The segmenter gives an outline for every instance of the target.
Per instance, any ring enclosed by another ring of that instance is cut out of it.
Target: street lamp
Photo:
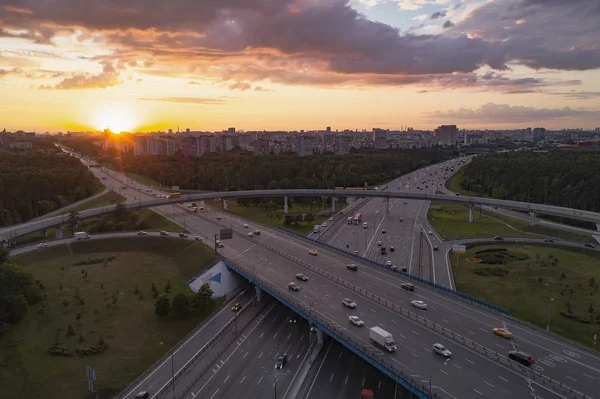
[[[550,332],[551,313],[551,307],[553,300],[553,298],[550,298],[548,306],[548,319],[546,331],[549,332]]]
[[[273,384],[274,390],[274,398],[277,399],[277,386],[278,380],[279,378],[273,373],[272,373],[263,366],[261,366],[261,369],[272,377],[274,381],[274,386]],[[281,377],[286,375],[290,372],[289,370],[279,376]]]

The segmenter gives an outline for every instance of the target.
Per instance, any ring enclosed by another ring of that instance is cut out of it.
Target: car
[[[493,333],[504,338],[511,339],[513,336],[513,334],[506,328],[493,328]]]
[[[169,236],[169,233],[168,232],[163,230],[164,231],[160,231],[160,235],[163,236]]]
[[[262,233],[258,230],[255,230],[254,233],[254,235],[259,235]]]
[[[297,279],[305,282],[309,280],[310,279],[306,276],[302,274],[296,274],[296,277]]]
[[[194,239],[195,241],[202,242],[202,238],[199,236],[195,236]]]
[[[584,247],[592,248],[596,248],[594,247],[596,246],[590,243],[586,243],[585,242]]]
[[[327,227],[327,223],[323,223],[322,226],[323,227]]]
[[[317,256],[318,254],[317,250],[315,249],[311,249],[310,251],[309,249],[309,254],[313,256]]]
[[[39,243],[37,246],[37,248],[44,248],[48,247],[48,244],[46,243]]]
[[[414,285],[410,283],[402,283],[401,286],[404,289],[410,291],[414,291]]]
[[[216,218],[217,220],[221,220],[222,218],[219,214]]]
[[[333,217],[330,217],[328,220],[331,222],[334,220]]]
[[[224,246],[224,245],[220,240],[216,240],[216,246],[219,248],[223,248]]]
[[[364,222],[362,226],[362,228],[368,228],[368,223],[366,222]]]
[[[494,240],[500,241],[505,239],[504,238],[500,236],[497,236],[493,237],[493,241]]]
[[[422,301],[416,300],[411,301],[411,303],[413,306],[423,310],[425,310],[428,308],[427,304]]]
[[[348,298],[344,298],[342,302],[345,307],[352,308],[352,309],[356,308],[357,305],[356,304],[354,301]]]
[[[350,264],[346,266],[347,269],[351,271],[358,271],[358,266],[354,264]]]
[[[150,396],[149,392],[145,391],[141,391],[136,394],[135,399],[149,399],[150,397]]]
[[[202,211],[205,209],[203,208],[205,207],[201,206],[198,208]]]
[[[384,229],[382,229],[381,233],[384,234],[386,234],[386,230]]]
[[[407,267],[403,266],[401,270],[403,271],[401,272],[407,272]]]
[[[392,246],[390,246],[389,251],[391,252],[395,252],[395,248]]]
[[[544,239],[544,242],[550,243],[554,243],[554,240],[549,238],[545,238],[547,239]]]
[[[275,367],[277,369],[282,369],[285,365],[287,362],[287,354],[284,354],[277,357]]]
[[[438,251],[438,247],[436,246],[434,246],[433,249],[434,251]]]
[[[428,235],[432,235],[434,233],[432,231],[428,231]]]
[[[356,249],[354,252],[354,255],[358,255],[358,251]]]
[[[253,232],[250,232],[246,234],[250,237],[254,237],[254,236]]]
[[[300,289],[298,285],[297,284],[293,282],[289,282],[288,284],[288,288],[293,291],[299,291]]]
[[[404,205],[408,204],[406,203],[408,202],[404,201]]]
[[[248,224],[243,224],[244,229],[245,228],[249,228]]]
[[[139,236],[143,236],[148,234],[144,231],[138,231],[137,234]]]
[[[381,247],[380,253],[383,255],[386,255],[387,254],[386,249],[386,247]]]
[[[386,266],[392,266],[392,261],[388,260],[387,262],[386,260]]]
[[[433,346],[433,351],[438,354],[446,358],[450,358],[452,355],[452,353],[443,345],[439,343],[435,343]]]
[[[378,241],[377,244],[377,246],[382,246],[382,242],[380,241]]]
[[[232,307],[232,311],[235,311],[236,312],[240,310],[242,306],[241,305],[240,303],[235,303]]]
[[[349,316],[349,321],[353,324],[360,327],[364,325],[364,322],[357,316]]]
[[[400,222],[403,222],[403,218],[401,216],[400,218]]]
[[[531,366],[533,364],[533,360],[532,356],[524,352],[514,350],[516,351],[510,351],[508,354],[509,359],[520,363],[527,366]]]
[[[183,233],[179,233],[179,237],[183,238],[187,238],[188,236],[187,234]]]

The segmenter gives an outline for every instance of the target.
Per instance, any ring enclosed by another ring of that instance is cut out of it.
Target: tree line
[[[356,150],[346,155],[322,155],[302,157],[295,154],[256,156],[249,152],[241,150],[211,153],[198,157],[189,157],[179,154],[172,156],[148,155],[135,157],[128,153],[122,153],[115,157],[111,149],[105,153],[94,146],[93,148],[78,141],[73,147],[95,157],[97,161],[122,171],[146,176],[165,186],[178,186],[182,189],[216,191],[229,190],[325,188],[346,187],[361,187],[365,184],[376,185],[400,175],[430,164],[453,158],[457,155],[455,150],[441,148],[372,150],[366,149]],[[71,141],[64,144],[72,147]]]
[[[464,169],[459,179],[460,187],[481,196],[554,205],[600,212],[600,151],[575,151],[555,150],[542,153],[528,151],[497,154],[477,157]]]
[[[24,222],[69,204],[86,198],[99,191],[101,185],[91,172],[75,158],[65,154],[58,148],[48,146],[47,140],[41,140],[38,146],[38,140],[33,140],[33,150],[16,152],[0,152],[0,214],[0,227]]]

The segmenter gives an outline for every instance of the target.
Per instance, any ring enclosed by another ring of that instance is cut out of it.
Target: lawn
[[[130,173],[126,173],[126,176],[135,181],[143,185],[151,186],[156,187],[163,187],[159,183],[152,179],[146,176],[137,174]]]
[[[545,328],[547,323],[549,299],[553,298],[551,313],[551,331],[587,346],[592,347],[594,333],[600,333],[600,291],[598,287],[600,280],[600,258],[592,251],[583,249],[577,250],[536,246],[525,246],[507,245],[507,243],[472,247],[463,255],[459,255],[459,265],[456,264],[456,257],[451,255],[452,264],[457,290],[506,308],[516,317],[534,324],[541,328]],[[465,260],[470,257],[497,260],[498,264],[473,263]],[[501,256],[498,252],[476,253],[488,249],[506,249]]]
[[[78,242],[71,243],[71,250],[65,245],[27,254],[14,259],[45,285],[47,294],[47,314],[38,313],[40,305],[30,308],[24,320],[6,333],[0,341],[0,390],[5,398],[86,398],[87,385],[85,366],[90,365],[96,370],[98,378],[94,386],[106,398],[123,388],[157,360],[210,313],[194,313],[186,317],[159,319],[155,316],[151,288],[153,282],[162,293],[168,280],[171,285],[170,296],[182,292],[191,293],[184,283],[214,261],[211,250],[201,244],[173,238],[139,237]],[[57,341],[57,334],[62,346],[73,350],[97,345],[100,335],[110,346],[103,354],[83,357],[75,354],[71,357],[49,356],[46,351]],[[89,259],[106,258],[115,256],[113,261],[84,266],[73,266],[75,262]],[[69,324],[75,329],[75,335],[68,338],[66,334]],[[74,296],[77,291],[84,300],[83,306]],[[109,309],[105,306],[115,298],[117,302]],[[80,343],[80,335],[86,340]]]
[[[98,197],[81,204],[80,205],[69,210],[61,213],[62,214],[68,214],[72,212],[78,212],[89,209],[97,208],[114,204],[121,203],[125,202],[125,198],[119,194],[113,191],[110,191]]]
[[[320,224],[328,218],[315,213],[323,208],[316,206],[313,210],[314,220],[309,223],[304,223],[297,225],[284,225],[284,214],[283,209],[277,209],[268,211],[258,207],[251,207],[239,206],[235,200],[228,200],[228,211],[233,214],[272,227],[281,227],[300,234],[305,235],[312,231],[316,224]],[[289,215],[298,215],[304,213],[311,213],[310,207],[303,209],[301,205],[295,204],[289,211]],[[209,200],[204,203],[217,209],[222,209],[222,201]],[[348,203],[340,203],[339,200],[336,204],[336,212],[338,212],[346,207]]]
[[[474,213],[474,223],[469,223],[469,211],[468,207],[458,204],[437,201],[433,201],[428,213],[428,218],[431,224],[437,231],[444,240],[451,240],[476,237],[491,237],[495,236],[539,238],[544,237],[541,235],[524,231],[529,225],[525,222],[512,219],[508,219],[499,215],[494,215],[484,211],[480,213],[477,207]]]

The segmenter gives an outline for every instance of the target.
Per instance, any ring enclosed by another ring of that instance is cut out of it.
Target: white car
[[[247,235],[250,237],[254,237],[254,234],[251,232],[250,231]]]
[[[354,301],[348,298],[344,298],[342,302],[344,306],[345,306],[349,308],[356,308],[357,305],[356,304]]]
[[[435,343],[433,346],[433,351],[438,354],[446,358],[450,358],[452,355],[452,353],[443,345],[439,343]]]
[[[46,243],[39,243],[37,246],[37,248],[47,248],[48,246],[48,244]]]
[[[388,260],[387,262],[386,260],[386,266],[392,266],[392,261]]]
[[[377,246],[382,246],[382,242],[380,241],[378,241],[377,244]]]
[[[334,220],[333,217],[330,217],[328,220],[331,222]]]
[[[323,227],[327,227],[327,223],[323,223],[322,226]]]
[[[425,310],[427,309],[427,304],[422,301],[414,300],[410,302],[412,303],[411,304],[416,307],[420,309]]]
[[[359,317],[355,316],[349,316],[349,321],[353,324],[360,327],[364,325],[364,323]]]
[[[244,228],[248,228],[249,227],[248,224],[243,224],[243,225]]]
[[[429,230],[428,235],[432,235],[433,233],[434,232],[430,231]]]
[[[138,231],[137,234],[139,236],[147,235],[148,234],[144,231]]]

